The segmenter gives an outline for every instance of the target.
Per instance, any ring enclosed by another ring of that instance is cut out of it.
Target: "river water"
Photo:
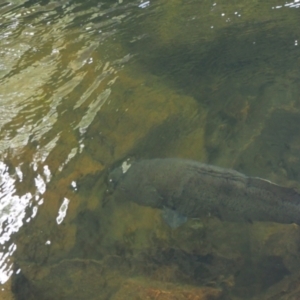
[[[210,221],[192,220],[175,231],[164,224],[159,211],[129,203],[118,203],[111,199],[106,182],[107,171],[126,160],[159,157],[183,157],[237,170],[251,176],[259,176],[286,186],[299,188],[300,110],[299,2],[269,1],[188,1],[172,0],[128,1],[32,1],[12,0],[0,2],[0,260],[0,277],[3,299],[136,299],[179,299],[243,299],[257,297],[268,300],[270,288],[275,294],[279,284],[289,287],[286,276],[296,281],[300,262],[296,255],[300,245],[297,225],[263,224],[224,224],[217,220]]]

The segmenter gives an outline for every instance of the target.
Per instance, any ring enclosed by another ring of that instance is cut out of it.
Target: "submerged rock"
[[[91,300],[108,299],[112,300],[135,299],[158,299],[162,300],[175,299],[182,300],[186,299],[201,300],[219,300],[223,293],[221,289],[210,287],[197,287],[190,285],[180,285],[161,281],[142,276],[131,276],[130,266],[119,257],[110,257],[102,261],[92,260],[81,260],[77,259],[60,261],[60,263],[50,266],[43,267],[32,264],[23,264],[23,278],[15,284],[15,289],[20,291],[18,299],[34,300],[39,299],[82,300],[88,299]],[[23,290],[23,295],[20,294]]]

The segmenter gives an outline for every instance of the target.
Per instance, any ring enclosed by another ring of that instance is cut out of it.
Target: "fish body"
[[[127,199],[143,205],[161,209],[166,208],[189,218],[199,218],[209,216],[215,216],[224,221],[259,221],[300,224],[300,194],[293,189],[277,185],[261,178],[249,177],[239,172],[190,160],[173,158],[165,159],[152,159],[133,162],[127,171],[123,172],[121,167],[114,169],[108,176],[113,188],[114,197],[120,199]]]

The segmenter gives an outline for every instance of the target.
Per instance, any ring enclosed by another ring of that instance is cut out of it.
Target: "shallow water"
[[[17,1],[0,3],[0,188],[1,255],[0,279],[4,299],[131,299],[135,297],[155,299],[170,299],[174,293],[183,299],[197,295],[228,298],[271,297],[268,293],[275,293],[279,283],[289,291],[289,283],[297,281],[299,239],[297,226],[272,224],[224,224],[217,220],[190,220],[177,230],[167,227],[158,211],[126,202],[118,204],[107,191],[106,171],[127,159],[162,157],[183,157],[238,170],[248,175],[262,177],[286,186],[299,187],[300,111],[299,86],[299,4],[274,1],[257,2],[169,1]],[[282,281],[287,274],[290,280]]]

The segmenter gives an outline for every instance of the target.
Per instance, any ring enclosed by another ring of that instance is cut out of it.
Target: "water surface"
[[[21,299],[132,299],[136,297],[154,299],[170,299],[175,293],[180,300],[197,296],[234,299],[254,298],[268,299],[284,286],[289,294],[289,285],[298,280],[299,258],[299,234],[297,226],[272,224],[225,224],[217,220],[191,220],[174,231],[163,222],[159,211],[126,202],[118,203],[109,197],[106,179],[107,170],[127,159],[162,157],[183,157],[237,170],[251,176],[259,176],[286,186],[299,187],[299,151],[300,147],[299,98],[299,2],[266,1],[262,3],[253,1],[129,1],[11,1],[0,4],[0,180],[1,260],[0,275],[3,297]]]

